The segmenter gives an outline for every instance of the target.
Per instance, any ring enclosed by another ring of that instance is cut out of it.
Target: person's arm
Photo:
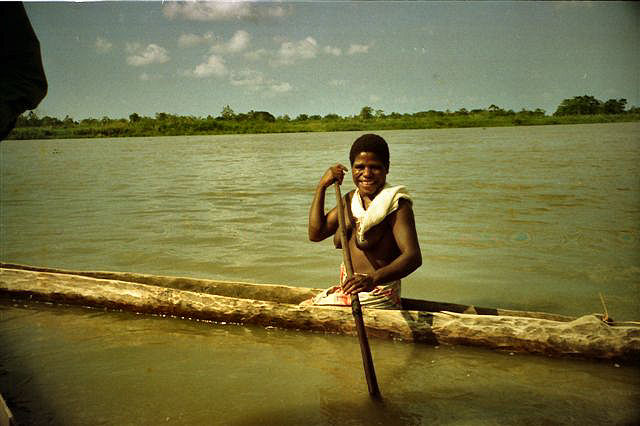
[[[415,226],[415,221],[410,201],[405,200],[400,200],[400,205],[391,220],[392,231],[398,247],[400,251],[400,255],[389,264],[378,269],[373,274],[356,274],[343,285],[343,291],[348,294],[354,294],[363,291],[371,291],[376,286],[406,277],[422,265],[422,258]]]
[[[325,214],[324,209],[325,193],[327,188],[336,182],[342,183],[345,171],[348,169],[339,163],[334,166],[329,168],[322,177],[317,185],[311,205],[309,215],[308,231],[309,239],[314,242],[321,241],[334,234],[338,227],[338,220],[337,213],[335,208]]]

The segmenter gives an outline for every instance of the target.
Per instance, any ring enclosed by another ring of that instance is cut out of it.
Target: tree
[[[359,116],[361,119],[366,120],[373,118],[373,108],[369,106],[364,106],[361,110]]]
[[[40,125],[41,121],[33,110],[20,115],[16,120],[15,127],[35,127]]]
[[[131,123],[135,123],[139,121],[140,121],[140,117],[137,113],[133,113],[129,115],[129,120]]]
[[[340,116],[334,113],[331,113],[324,116],[324,120],[331,121],[335,120],[339,120],[340,118]]]
[[[305,121],[309,119],[308,115],[306,114],[301,114],[297,116],[295,120],[298,121]]]
[[[275,117],[273,115],[266,111],[250,111],[249,115],[250,115],[251,119],[261,121],[273,122],[275,121]]]
[[[490,113],[497,114],[504,112],[501,108],[494,104],[491,104],[488,108],[488,110]]]
[[[78,124],[68,115],[67,114],[63,120],[63,124],[67,127],[74,126],[72,125]]]
[[[155,118],[159,121],[164,121],[168,119],[170,115],[164,112],[159,112],[161,113],[156,113]]]
[[[591,115],[601,113],[603,110],[603,105],[601,101],[592,96],[586,95],[582,96],[576,96],[570,99],[564,99],[560,104],[554,114],[558,116],[565,115]]]
[[[610,99],[603,104],[603,110],[605,114],[623,114],[625,111],[627,100],[623,98],[619,99],[620,100]]]
[[[32,110],[28,112],[27,117],[27,125],[30,126],[36,127],[41,125],[41,120],[38,116],[38,114],[34,111]]]
[[[97,119],[93,118],[88,118],[81,120],[81,122],[80,123],[85,126],[96,126],[100,123],[99,122]]]
[[[44,116],[40,121],[40,126],[49,126],[51,127],[60,126],[64,123],[61,120],[56,117]],[[72,123],[70,124],[74,124],[76,123]]]
[[[224,106],[222,111],[221,113],[221,117],[225,120],[233,120],[236,116],[236,115],[232,108],[228,105],[227,105],[225,106]]]

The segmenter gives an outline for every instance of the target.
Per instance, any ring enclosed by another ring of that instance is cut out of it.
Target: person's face
[[[362,195],[372,196],[378,193],[384,187],[386,180],[386,176],[388,172],[378,155],[372,152],[361,152],[356,156],[352,165],[352,175],[354,183]]]

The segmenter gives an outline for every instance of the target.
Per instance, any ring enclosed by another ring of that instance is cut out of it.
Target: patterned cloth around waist
[[[377,286],[370,292],[362,292],[358,293],[361,306],[370,308],[385,309],[401,309],[401,281],[397,280],[392,282]],[[351,296],[343,293],[340,285],[326,289],[312,299],[312,305],[351,306]],[[340,284],[344,283],[347,278],[345,267],[341,263],[340,272]]]

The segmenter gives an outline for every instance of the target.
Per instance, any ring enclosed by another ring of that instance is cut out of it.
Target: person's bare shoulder
[[[411,218],[412,220],[413,218],[412,202],[405,198],[401,198],[398,203],[398,207],[389,217],[391,224],[394,225],[396,221],[400,218],[400,220]]]

